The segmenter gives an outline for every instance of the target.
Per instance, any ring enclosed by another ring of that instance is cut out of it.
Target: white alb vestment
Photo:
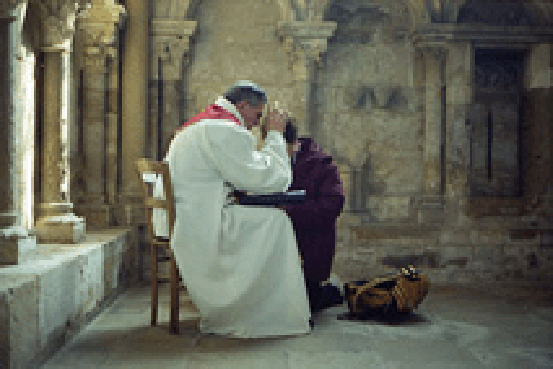
[[[281,209],[229,204],[228,195],[234,189],[262,194],[286,191],[291,183],[291,167],[282,133],[269,132],[262,151],[255,151],[256,139],[246,128],[242,117],[231,103],[221,97],[216,104],[236,116],[243,126],[227,120],[203,120],[182,130],[173,140],[166,158],[169,164],[175,199],[176,217],[171,243],[183,280],[194,303],[201,312],[201,332],[228,335],[246,338],[304,334],[310,331],[309,321],[310,313],[295,236],[290,219]]]

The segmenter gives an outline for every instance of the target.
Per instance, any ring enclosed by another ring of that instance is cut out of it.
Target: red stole
[[[239,120],[235,116],[218,105],[214,104],[209,106],[202,112],[196,115],[183,124],[181,127],[177,128],[177,132],[204,119],[210,119],[229,120],[234,122],[239,125],[241,125]]]
[[[241,125],[240,121],[232,114],[218,105],[214,104],[209,106],[202,112],[196,115],[183,124],[183,125],[175,130],[175,134],[189,126],[194,124],[204,119],[212,119],[229,120],[234,122],[239,125]],[[238,191],[234,191],[234,195],[238,197],[245,195],[245,192]]]

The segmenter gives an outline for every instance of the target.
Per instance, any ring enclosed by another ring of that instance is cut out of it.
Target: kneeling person
[[[331,156],[323,152],[310,137],[297,138],[297,130],[292,119],[288,119],[284,135],[288,148],[288,153],[291,157],[293,179],[289,190],[305,190],[307,198],[305,203],[282,206],[291,219],[295,232],[299,250],[304,262],[304,272],[311,311],[315,313],[323,309],[342,303],[343,299],[337,287],[332,285],[322,286],[321,283],[329,278],[335,251],[336,237],[336,220],[343,209],[345,198],[342,184],[337,166],[333,162]]]

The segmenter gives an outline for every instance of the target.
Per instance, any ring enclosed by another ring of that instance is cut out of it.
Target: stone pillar
[[[298,133],[300,136],[307,135],[317,135],[315,122],[313,120],[313,114],[314,104],[313,97],[314,93],[313,88],[316,83],[316,77],[317,65],[323,55],[326,51],[327,41],[334,33],[337,25],[336,22],[310,21],[301,22],[294,21],[290,22],[279,22],[278,34],[283,42],[290,59],[290,66],[293,72],[294,80],[294,100],[297,105],[294,105],[289,108],[298,120]]]
[[[18,190],[20,185],[20,171],[18,167],[16,147],[17,138],[16,134],[17,130],[13,105],[15,89],[13,74],[14,55],[11,29],[11,25],[16,19],[13,13],[17,10],[15,4],[5,4],[11,7],[4,9],[0,8],[0,136],[0,243],[0,266],[18,264],[22,256],[36,247],[36,241],[21,224],[21,214],[18,204]]]
[[[425,124],[425,142],[423,152],[423,168],[424,172],[423,181],[423,186],[425,195],[432,196],[444,195],[441,191],[441,156],[443,103],[441,93],[445,83],[443,72],[446,54],[444,48],[426,48],[424,51],[426,63],[425,64],[426,85]]]
[[[529,218],[533,216],[545,216],[553,219],[553,144],[553,108],[551,102],[553,98],[553,44],[534,44],[530,49],[527,57],[524,86],[525,102],[524,108],[525,128],[524,146],[525,154],[525,177],[524,182],[525,212]]]
[[[119,149],[117,144],[118,136],[118,120],[119,108],[118,101],[120,92],[118,84],[119,78],[119,74],[118,65],[120,56],[117,47],[109,47],[108,54],[108,59],[107,72],[109,76],[107,91],[108,102],[107,105],[108,111],[106,112],[107,118],[107,150],[106,154],[107,160],[106,176],[107,186],[107,201],[110,207],[111,218],[113,222],[115,218],[115,213],[117,206],[117,190],[118,156]]]
[[[158,66],[161,58],[161,74],[163,90],[163,108],[161,150],[164,156],[173,131],[183,123],[180,118],[179,109],[183,98],[182,93],[183,73],[188,63],[191,37],[196,33],[197,22],[160,18],[152,20],[152,32],[154,48],[154,55],[151,67],[151,80],[158,82],[159,71]],[[157,133],[158,120],[154,118],[152,132],[154,132],[155,142],[152,146],[157,154],[160,140]],[[158,99],[153,99],[152,103],[159,109],[157,105]],[[155,87],[157,92],[159,83],[155,83]]]
[[[63,88],[64,76],[62,72],[63,54],[70,51],[70,43],[73,33],[73,26],[77,4],[68,2],[57,7],[57,13],[53,14],[49,7],[42,6],[42,40],[40,49],[44,54],[44,101],[42,101],[44,114],[43,122],[42,172],[42,188],[40,210],[40,217],[36,225],[37,235],[41,243],[79,243],[85,236],[85,219],[75,216],[72,212],[73,205],[70,201],[67,191],[62,190],[62,186],[68,173],[68,163],[66,155],[67,140],[62,139],[65,123],[62,114],[62,104],[64,104]]]
[[[109,147],[108,135],[110,134],[110,125],[117,122],[116,114],[110,113],[110,105],[117,104],[117,95],[107,93],[110,89],[110,71],[117,68],[112,68],[116,55],[117,50],[116,46],[119,24],[124,11],[122,5],[115,5],[113,0],[93,0],[91,6],[79,17],[76,37],[82,49],[79,66],[84,71],[84,95],[83,118],[84,158],[86,165],[83,169],[85,188],[83,194],[84,198],[80,199],[79,213],[87,218],[87,223],[91,229],[99,229],[109,227],[111,223],[111,210],[108,197],[108,189],[114,186],[108,181],[114,179],[113,174],[108,165],[108,157],[113,163],[113,152],[108,153]],[[108,178],[108,174],[112,174],[112,178]]]
[[[472,82],[474,58],[474,48],[470,43],[462,44],[458,43],[448,46],[446,74],[446,106],[447,110],[446,129],[446,189],[445,194],[448,200],[449,209],[447,213],[452,223],[460,225],[468,224],[469,220],[466,216],[469,196],[470,196],[470,140],[471,128],[470,115],[473,97],[472,92]]]
[[[123,69],[123,96],[122,113],[123,117],[122,128],[122,155],[122,177],[121,192],[118,196],[117,223],[130,225],[139,223],[143,220],[141,184],[137,173],[136,160],[145,156],[145,146],[148,102],[147,97],[147,87],[149,65],[148,32],[149,24],[148,13],[149,9],[148,2],[142,1],[129,1],[126,5],[128,20],[126,27],[124,46]]]
[[[443,158],[445,146],[445,97],[443,93],[445,86],[445,73],[447,50],[443,47],[425,45],[419,48],[424,60],[425,92],[425,116],[424,123],[425,141],[423,145],[423,191],[418,211],[418,223],[438,223],[443,221],[445,186],[443,175]]]

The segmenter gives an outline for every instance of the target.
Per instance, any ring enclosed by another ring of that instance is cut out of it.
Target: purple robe
[[[343,187],[337,166],[332,162],[332,157],[321,150],[311,138],[300,138],[301,149],[297,151],[292,166],[293,180],[289,190],[306,190],[306,202],[301,204],[286,205],[286,210],[292,222],[295,232],[299,250],[304,260],[304,274],[306,279],[313,281],[323,281],[329,278],[335,251],[336,239],[336,220],[342,211],[345,200]]]

